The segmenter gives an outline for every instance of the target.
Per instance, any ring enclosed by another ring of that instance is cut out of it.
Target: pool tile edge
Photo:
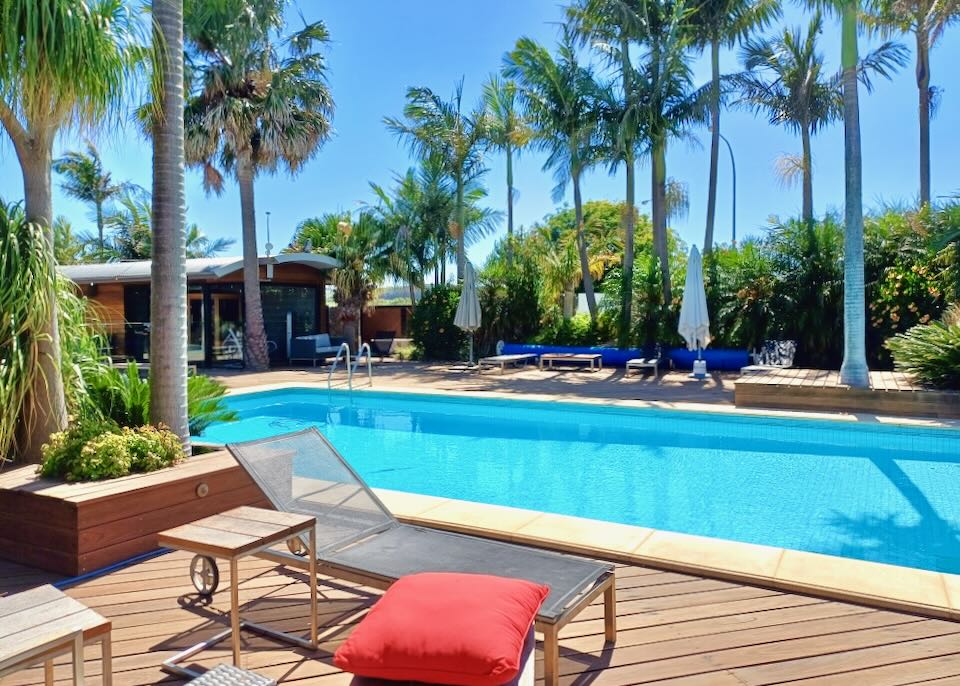
[[[764,586],[790,592],[805,593],[836,600],[960,621],[960,576],[840,557],[651,529],[563,515],[378,489],[374,489],[400,520],[464,533],[476,534],[578,554],[591,555],[619,562]]]

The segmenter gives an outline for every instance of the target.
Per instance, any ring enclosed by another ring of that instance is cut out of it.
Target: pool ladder
[[[372,355],[370,347],[367,342],[362,344],[352,362],[350,349],[348,344],[345,342],[341,344],[334,361],[328,373],[328,389],[332,387],[333,376],[342,360],[344,363],[344,367],[347,372],[347,384],[349,389],[353,390],[353,378],[361,362],[361,358],[364,358],[366,362],[367,378],[368,385],[372,386]]]

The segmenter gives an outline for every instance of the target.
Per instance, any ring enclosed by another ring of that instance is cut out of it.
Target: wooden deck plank
[[[592,605],[561,632],[561,681],[565,684],[600,686],[644,683],[677,686],[737,686],[782,683],[876,686],[929,682],[929,686],[953,686],[960,677],[960,624],[675,573],[618,565],[618,643],[614,646],[603,645],[602,605]],[[118,686],[179,682],[160,672],[159,662],[221,629],[229,606],[226,592],[219,592],[208,605],[198,601],[187,578],[188,553],[170,553],[75,586],[66,592],[114,622],[114,683]],[[347,686],[351,680],[332,665],[332,653],[379,594],[352,583],[321,583],[321,650],[316,654],[288,648],[249,634],[244,637],[244,665],[286,683],[322,686]],[[241,600],[249,617],[284,630],[301,631],[307,628],[309,611],[302,572],[283,570],[264,560],[241,561]],[[3,686],[30,686],[42,684],[42,670],[29,670],[6,679]],[[100,684],[99,651],[94,647],[86,651],[88,684]],[[230,659],[227,645],[202,655],[196,664],[207,666]],[[29,583],[29,570],[0,563],[0,572],[13,571],[19,587]],[[58,685],[70,682],[70,668],[62,661],[54,672]],[[0,575],[0,594],[8,582]],[[538,679],[543,668],[538,654]],[[37,584],[47,579],[37,573]],[[226,569],[221,588],[226,588]]]

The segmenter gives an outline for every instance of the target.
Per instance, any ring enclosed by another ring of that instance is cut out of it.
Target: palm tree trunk
[[[711,42],[711,61],[712,75],[710,95],[710,115],[712,124],[711,133],[710,161],[708,185],[708,199],[706,223],[703,247],[704,254],[711,252],[713,244],[717,194],[719,147],[720,143],[720,74],[719,59],[720,43],[715,36]]]
[[[862,166],[859,115],[857,72],[858,62],[857,37],[858,0],[846,0],[842,9],[842,55],[845,156],[845,240],[844,263],[844,356],[840,373],[841,383],[854,387],[869,388],[869,373],[866,361],[865,344],[865,309],[862,195]]]
[[[597,309],[593,281],[590,269],[586,239],[584,233],[584,224],[579,172],[575,172],[572,177],[574,197],[577,245],[582,275],[582,280],[590,317],[592,321],[596,321]]]
[[[919,93],[919,135],[920,191],[920,205],[930,204],[931,200],[930,135],[930,119],[931,115],[929,50],[928,37],[926,31],[922,29],[916,33],[917,45],[916,80]]]
[[[40,373],[36,375],[26,404],[21,426],[23,431],[22,456],[29,462],[41,462],[41,445],[47,442],[52,434],[65,429],[67,422],[67,412],[60,368],[60,351],[56,291],[52,282],[48,288],[49,318],[43,330],[37,332],[38,365]],[[52,160],[52,137],[40,134],[23,141],[16,148],[23,176],[26,219],[43,227],[47,259],[54,262],[54,251],[51,168]]]
[[[802,148],[802,218],[805,223],[812,224],[814,220],[812,189],[812,159],[810,130],[808,125],[804,124],[801,128]]]
[[[508,143],[505,148],[506,156],[507,198],[507,225],[508,237],[506,253],[508,265],[512,265],[513,249],[514,216],[513,201],[513,179],[512,156],[512,146]]]
[[[259,259],[257,242],[254,194],[254,173],[252,161],[248,152],[238,158],[237,171],[241,205],[243,256],[244,310],[244,363],[247,370],[262,371],[269,367],[269,360],[261,300]]]
[[[456,220],[458,227],[458,231],[456,239],[457,279],[458,283],[462,283],[465,273],[465,266],[466,262],[465,249],[465,233],[466,229],[465,224],[464,187],[462,176],[458,176],[456,183]]]
[[[651,176],[652,184],[651,195],[653,232],[654,236],[654,249],[659,261],[661,274],[663,302],[664,306],[669,306],[672,300],[666,218],[666,178],[665,141],[658,140],[653,143],[652,158],[652,172]]]
[[[624,229],[624,249],[621,303],[621,317],[618,339],[619,347],[626,347],[629,342],[632,320],[633,283],[635,251],[635,161],[632,152],[628,152],[626,156],[626,200],[623,219]]]
[[[187,303],[184,159],[183,11],[182,0],[153,0],[153,13],[165,46],[161,75],[163,87],[162,104],[163,115],[153,131],[153,158],[151,295],[150,410],[152,423],[165,425],[180,437],[188,454],[190,450],[187,408]],[[101,213],[98,206],[98,226],[100,230],[101,254],[103,249]]]
[[[104,259],[104,228],[103,209],[102,202],[96,202],[96,220],[98,233],[99,259],[102,263]]]

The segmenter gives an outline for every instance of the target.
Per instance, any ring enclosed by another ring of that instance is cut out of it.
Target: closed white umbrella
[[[685,284],[679,320],[678,331],[687,343],[688,350],[698,350],[698,361],[701,361],[701,352],[709,343],[712,339],[709,329],[710,322],[707,307],[700,251],[693,245],[688,260]],[[701,377],[705,375],[706,369],[705,364],[695,364],[694,374]]]
[[[473,366],[473,333],[481,326],[481,310],[476,285],[476,280],[474,268],[470,262],[466,262],[465,270],[460,299],[455,315],[454,324],[469,333],[470,341],[469,364]]]

